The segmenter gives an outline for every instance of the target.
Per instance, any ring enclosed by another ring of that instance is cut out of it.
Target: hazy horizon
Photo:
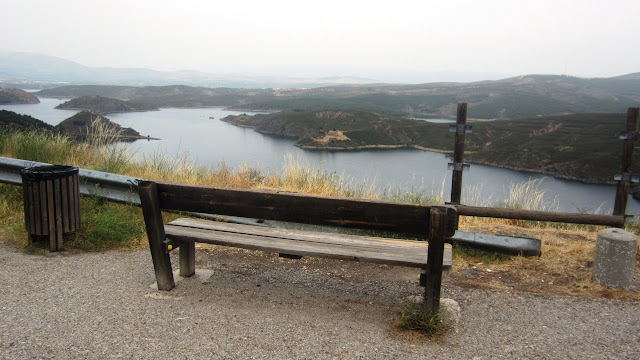
[[[597,1],[541,1],[534,3],[495,1],[451,1],[446,3],[400,0],[392,3],[371,1],[327,1],[317,4],[283,1],[262,2],[242,1],[221,4],[203,1],[185,1],[178,3],[147,1],[128,2],[119,0],[86,2],[67,0],[52,2],[39,0],[20,2],[0,0],[0,4],[11,13],[0,24],[0,32],[12,35],[3,37],[2,50],[43,54],[69,60],[89,67],[144,68],[165,71],[193,70],[215,74],[237,73],[261,76],[299,76],[308,77],[353,76],[389,82],[405,82],[423,74],[467,73],[470,77],[486,74],[488,80],[528,74],[560,74],[583,77],[611,77],[640,71],[640,48],[633,45],[640,30],[640,22],[627,20],[625,16],[640,12],[640,2],[628,0],[604,3]],[[447,79],[451,81],[471,81],[462,79]]]

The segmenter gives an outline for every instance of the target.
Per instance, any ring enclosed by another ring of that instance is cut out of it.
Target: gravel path
[[[236,249],[206,248],[197,251],[198,276],[181,281],[172,292],[157,292],[149,286],[155,282],[148,250],[98,253],[62,253],[47,255],[26,255],[6,244],[0,255],[0,359],[46,358],[67,359],[102,359],[107,358],[154,359],[162,357],[172,359],[249,359],[427,359],[482,359],[505,358],[578,359],[595,358],[640,359],[640,303],[460,288],[444,282],[443,295],[457,301],[462,309],[460,322],[444,336],[430,339],[395,330],[390,324],[407,296],[420,293],[414,269],[316,259],[286,260],[267,254]]]

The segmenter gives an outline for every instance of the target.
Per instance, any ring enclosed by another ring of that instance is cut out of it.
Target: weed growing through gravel
[[[427,309],[426,304],[422,301],[407,301],[404,306],[404,308],[396,321],[396,326],[401,329],[421,332],[422,333],[431,336],[443,333],[447,328],[440,313],[431,314]]]

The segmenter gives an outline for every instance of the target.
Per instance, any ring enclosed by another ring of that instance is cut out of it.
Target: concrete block
[[[638,238],[633,234],[624,230],[616,228],[609,228],[599,232],[597,236],[596,250],[593,271],[593,281],[606,286],[620,288],[626,288],[630,286],[634,273],[635,260],[637,249]]]

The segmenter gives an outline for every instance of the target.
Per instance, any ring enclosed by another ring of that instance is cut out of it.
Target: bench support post
[[[171,264],[169,254],[165,253],[163,249],[163,241],[166,239],[156,184],[150,181],[140,181],[138,185],[138,189],[146,227],[148,239],[158,287],[159,290],[170,290],[175,287]]]
[[[179,248],[179,262],[180,270],[179,274],[183,277],[189,277],[195,274],[195,242],[181,242]]]
[[[442,269],[444,250],[444,243],[446,234],[447,214],[447,207],[432,207],[430,210],[430,219],[428,255],[427,261],[425,290],[424,299],[427,310],[432,314],[438,313],[440,304],[441,283],[442,277]]]

